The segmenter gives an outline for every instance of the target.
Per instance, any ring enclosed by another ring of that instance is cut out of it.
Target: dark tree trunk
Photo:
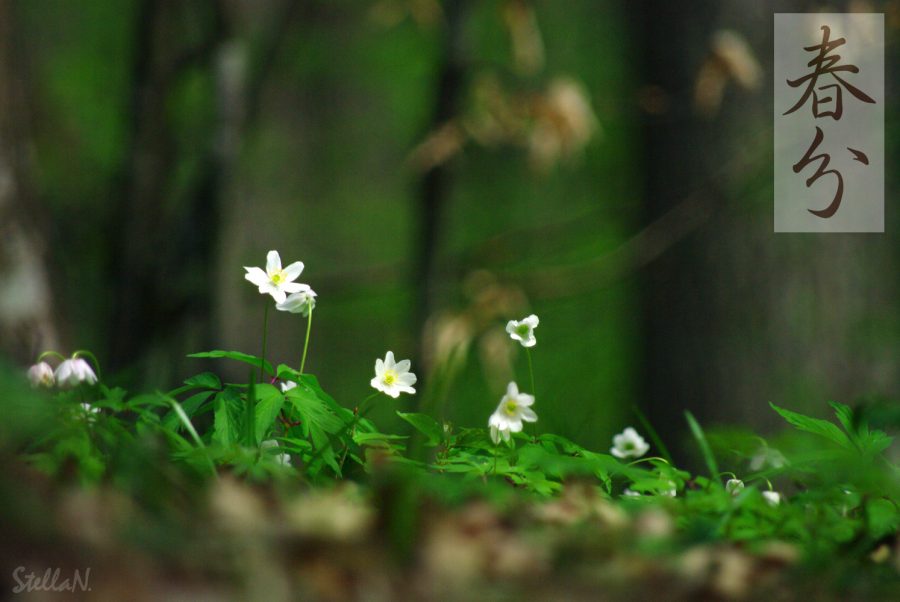
[[[697,1],[683,4],[656,0],[634,3],[634,16],[644,55],[642,99],[645,112],[644,162],[646,222],[651,223],[690,200],[698,227],[647,268],[643,275],[644,359],[642,363],[643,407],[664,439],[683,444],[686,431],[683,409],[690,409],[702,423],[738,422],[764,431],[778,422],[767,404],[771,401],[821,414],[830,399],[850,402],[859,394],[897,389],[896,328],[886,313],[897,309],[895,248],[888,235],[825,235],[773,234],[771,165],[773,13],[811,11],[805,2]],[[713,34],[731,29],[745,38],[762,67],[761,87],[745,91],[730,82],[716,111],[699,111],[693,96],[696,79],[709,53]]]
[[[450,179],[449,166],[444,162],[427,168],[418,184],[418,223],[415,270],[413,274],[413,285],[416,292],[415,321],[419,346],[416,365],[421,366],[420,380],[424,381],[428,371],[424,361],[426,354],[424,349],[426,324],[435,307],[434,299],[437,293],[437,279],[436,262],[442,234],[439,226],[450,191]],[[464,67],[462,53],[462,33],[468,0],[449,0],[445,5],[445,24],[442,32],[440,62],[435,82],[434,108],[426,133],[434,132],[457,116],[463,85]]]
[[[9,0],[0,0],[0,357],[10,358],[21,364],[31,363],[41,351],[60,347],[49,274],[45,254],[45,235],[38,205],[30,186],[26,123],[24,62],[18,54],[13,6]]]

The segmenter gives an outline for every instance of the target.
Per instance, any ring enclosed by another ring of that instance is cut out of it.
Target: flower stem
[[[526,348],[526,356],[527,356],[531,388],[531,394],[536,396],[535,381],[534,376],[532,359],[531,352],[530,348]]]
[[[305,365],[310,336],[312,320],[313,310],[310,306],[308,314],[308,320],[303,351],[302,356],[299,373],[302,376],[304,372]]]
[[[349,427],[351,441],[355,434],[356,426],[365,413],[364,405],[379,394],[376,392],[367,397],[358,405],[354,409],[354,419]],[[339,464],[339,467],[342,473],[345,461],[349,451],[350,440],[345,444]]]
[[[531,394],[536,397],[535,381],[534,376],[533,365],[531,353],[531,349],[526,346],[526,356],[527,356],[529,372],[531,388]],[[536,425],[532,424],[530,428],[535,443],[536,441]]]
[[[100,364],[95,355],[91,352],[87,350],[78,350],[73,353],[72,357],[76,358],[80,356],[85,356],[89,358],[93,362],[94,366],[98,380],[102,381],[102,376],[101,371]]]
[[[266,354],[267,338],[268,315],[269,307],[269,303],[266,301],[264,308],[263,334],[262,341],[261,361],[260,368],[260,382],[263,381],[266,361],[265,358]]]

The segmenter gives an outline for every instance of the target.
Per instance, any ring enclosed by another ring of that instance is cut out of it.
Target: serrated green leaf
[[[810,417],[782,408],[770,402],[770,406],[783,417],[786,421],[800,430],[821,436],[847,449],[852,449],[853,447],[851,442],[847,435],[843,432],[833,423],[823,420]]]
[[[427,437],[426,445],[432,447],[439,445],[443,437],[443,427],[428,415],[417,413],[406,413],[398,411],[395,413],[403,420],[408,423],[421,433]]]
[[[829,404],[835,411],[836,416],[848,434],[853,435],[856,433],[856,427],[854,424],[854,414],[852,409],[847,405],[836,402],[829,402]]]
[[[234,351],[214,350],[213,351],[194,353],[187,356],[193,358],[224,358],[245,363],[255,367],[259,368],[262,362],[261,358],[252,355]],[[264,364],[264,371],[271,376],[274,375],[273,367],[267,360]]]
[[[266,435],[271,429],[274,423],[281,411],[285,400],[284,395],[277,387],[269,384],[256,385],[255,432],[255,439],[257,445],[263,441]]]
[[[214,391],[202,391],[191,396],[186,399],[180,404],[182,409],[188,417],[193,417],[204,403],[214,394]],[[179,417],[174,411],[170,411],[163,420],[163,426],[166,428],[180,428],[181,421]]]
[[[239,392],[234,387],[229,387],[217,394],[214,403],[214,430],[212,440],[224,447],[230,447],[240,441],[239,416],[242,409],[242,400]]]
[[[221,382],[218,376],[211,372],[203,372],[190,377],[184,381],[184,384],[197,388],[221,389]]]

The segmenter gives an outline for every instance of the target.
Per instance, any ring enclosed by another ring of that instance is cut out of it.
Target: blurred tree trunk
[[[643,276],[644,356],[643,407],[663,438],[682,443],[686,432],[683,409],[690,409],[702,423],[738,422],[763,431],[779,422],[767,405],[771,401],[822,414],[828,400],[852,401],[856,395],[897,387],[896,327],[884,310],[897,307],[895,250],[888,236],[843,234],[819,235],[773,234],[771,167],[772,87],[771,70],[773,12],[812,12],[812,3],[799,1],[757,2],[699,0],[688,3],[648,0],[631,4],[644,56],[643,84],[638,97],[645,117],[644,165],[647,224],[675,211],[685,211],[698,226],[647,269]],[[742,89],[730,78],[719,102],[698,101],[698,76],[709,60],[713,36],[727,29],[743,37],[762,68],[758,90]]]
[[[188,336],[201,346],[209,339],[214,258],[219,209],[221,165],[224,157],[231,155],[230,132],[223,132],[222,118],[201,146],[203,150],[198,166],[179,199],[171,196],[178,161],[185,162],[172,131],[172,86],[191,69],[202,69],[218,82],[218,60],[224,36],[224,17],[218,0],[186,6],[171,0],[141,0],[135,20],[130,117],[130,147],[119,184],[122,200],[112,218],[110,272],[115,302],[109,344],[109,366],[112,371],[138,366],[146,374],[151,367],[141,363],[162,344],[168,357],[155,367],[158,378],[170,379],[175,356],[182,357]],[[177,36],[179,22],[192,19],[203,20],[203,38],[191,44]]]
[[[28,173],[29,155],[25,129],[26,118],[22,61],[17,52],[13,7],[9,0],[0,0],[0,354],[22,364],[31,363],[42,350],[59,348],[49,274],[45,258],[44,235],[40,226],[36,200],[31,192]]]
[[[437,293],[437,281],[436,261],[442,237],[441,222],[451,185],[449,168],[445,161],[428,168],[423,174],[418,184],[418,224],[415,269],[413,275],[413,285],[416,292],[415,322],[418,345],[418,356],[414,365],[421,366],[419,387],[423,388],[430,368],[425,360],[425,330],[427,322],[435,308],[435,297]],[[464,69],[462,51],[462,35],[467,8],[467,0],[449,0],[444,7],[445,20],[441,32],[440,55],[435,81],[434,108],[425,134],[433,133],[456,117],[463,90]]]

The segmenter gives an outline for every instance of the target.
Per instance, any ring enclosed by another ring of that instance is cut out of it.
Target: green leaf
[[[189,354],[187,357],[196,358],[225,358],[249,364],[259,369],[263,359],[256,356],[234,351],[214,350],[212,351]],[[264,371],[270,375],[274,375],[273,367],[267,360],[264,365]]]
[[[273,385],[266,384],[256,385],[256,394],[257,402],[255,410],[256,414],[255,419],[255,425],[256,429],[255,436],[257,446],[261,442],[272,427],[282,409],[284,402],[284,394]]]
[[[788,410],[781,408],[770,402],[770,406],[784,418],[789,423],[800,430],[818,435],[827,439],[847,449],[853,449],[851,442],[846,434],[839,429],[835,424],[827,421],[810,417]]]
[[[184,382],[185,384],[196,388],[221,389],[221,382],[218,376],[211,372],[204,372],[188,378]]]
[[[256,393],[257,386],[256,381],[256,371],[250,370],[249,381],[247,395],[243,405],[243,409],[241,421],[242,442],[246,447],[251,447],[257,444],[256,433],[256,414],[255,407],[257,398]]]
[[[836,402],[829,402],[829,404],[835,411],[836,416],[848,434],[853,435],[856,433],[856,428],[854,424],[854,414],[852,409],[847,405]]]
[[[184,400],[180,405],[184,413],[190,417],[194,416],[199,409],[214,393],[214,391],[202,391]],[[163,423],[164,427],[169,428],[177,428],[181,421],[179,416],[173,411],[165,416]]]
[[[417,413],[406,413],[398,411],[395,413],[403,420],[410,424],[418,431],[427,437],[426,445],[433,447],[439,445],[443,437],[443,427],[428,415]]]
[[[691,431],[694,437],[697,441],[699,447],[712,479],[718,482],[719,476],[719,471],[717,463],[703,431],[700,425],[689,411],[685,411],[685,416]]]
[[[225,447],[229,447],[239,442],[240,434],[238,417],[241,410],[242,400],[239,391],[231,386],[216,395],[214,402],[214,430],[212,440]]]

